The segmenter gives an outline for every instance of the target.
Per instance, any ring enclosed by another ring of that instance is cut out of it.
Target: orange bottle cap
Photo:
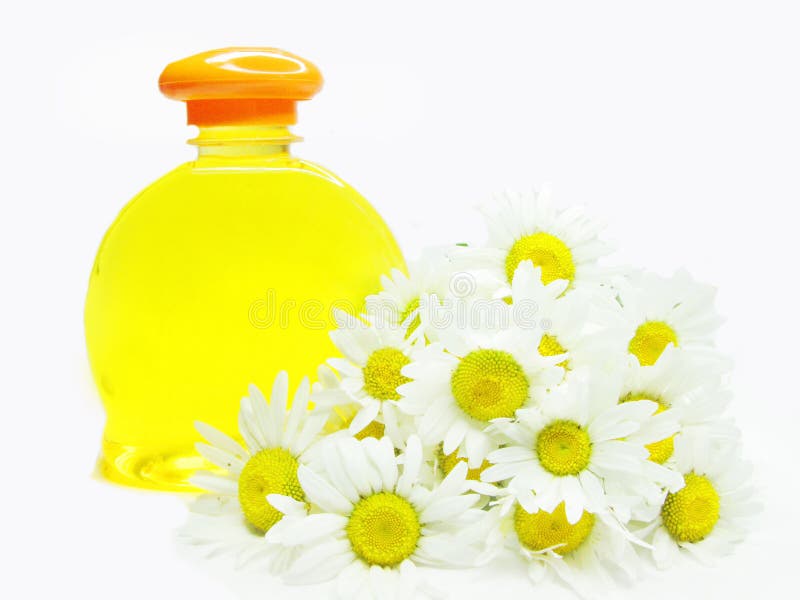
[[[310,99],[321,89],[323,81],[321,74],[314,64],[293,54],[274,48],[234,47],[200,53],[169,64],[159,77],[159,88],[166,97],[187,102],[187,123],[200,126],[248,124],[289,125],[296,123],[296,102]]]

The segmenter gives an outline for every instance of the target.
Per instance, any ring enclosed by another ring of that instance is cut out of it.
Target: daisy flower
[[[544,356],[567,354],[568,358],[560,364],[568,372],[576,368],[605,366],[616,366],[625,356],[626,351],[621,307],[608,288],[587,288],[565,295],[569,282],[560,278],[549,283],[543,283],[542,270],[525,260],[516,269],[511,287],[511,298],[516,319],[531,311],[544,332],[538,347],[539,353]]]
[[[673,456],[675,442],[688,431],[700,427],[705,429],[704,435],[717,439],[730,441],[738,435],[730,421],[723,420],[722,415],[730,400],[730,393],[722,389],[719,365],[711,365],[693,360],[691,355],[669,344],[653,366],[643,366],[635,359],[628,363],[621,391],[620,402],[635,400],[649,400],[659,405],[656,413],[640,430],[630,437],[634,440],[645,441],[651,461],[663,465]],[[652,430],[660,428],[659,422],[667,419],[677,420],[680,426],[678,431],[668,438],[658,439],[658,433]]]
[[[363,315],[359,320],[339,310],[334,316],[339,328],[330,333],[330,338],[345,357],[329,359],[328,364],[338,372],[340,379],[337,386],[333,386],[330,378],[325,379],[332,386],[314,396],[318,406],[333,409],[338,406],[357,405],[358,409],[350,421],[348,430],[352,436],[359,436],[367,429],[376,434],[385,433],[397,447],[402,447],[406,437],[403,432],[408,429],[407,417],[396,410],[396,403],[401,397],[397,388],[411,380],[400,371],[413,359],[413,339],[406,335],[407,329],[389,324],[376,315]]]
[[[635,273],[618,282],[618,291],[627,324],[628,351],[643,365],[651,365],[655,363],[668,344],[695,352],[701,357],[710,357],[715,332],[721,323],[721,319],[714,309],[715,288],[695,282],[685,270],[680,270],[668,279],[649,273]]]
[[[463,451],[456,450],[449,454],[445,455],[443,448],[443,444],[439,444],[431,451],[433,466],[433,472],[436,477],[435,480],[440,481],[451,473],[455,467],[462,463],[467,464],[466,481],[469,489],[484,496],[487,502],[489,498],[497,495],[498,489],[494,485],[481,481],[481,474],[492,465],[485,458],[480,465],[474,468],[469,468],[467,457],[463,455]]]
[[[483,209],[489,232],[488,248],[476,253],[477,264],[488,266],[498,280],[510,283],[519,264],[525,261],[530,261],[541,270],[542,283],[548,284],[556,280],[566,280],[571,288],[577,288],[586,283],[596,284],[600,281],[602,272],[597,263],[599,258],[609,252],[606,245],[597,238],[602,226],[589,218],[579,208],[557,209],[551,204],[549,190],[544,189],[538,193],[524,194],[508,192],[495,198],[494,202]]]
[[[319,473],[301,465],[298,477],[312,511],[307,513],[305,504],[287,496],[269,496],[269,500],[285,514],[284,519],[267,533],[266,540],[282,547],[297,548],[298,556],[284,575],[289,583],[316,583],[336,578],[338,595],[342,598],[410,598],[427,587],[419,579],[418,566],[461,567],[474,565],[483,551],[481,540],[484,511],[473,508],[480,496],[466,493],[466,465],[460,464],[433,490],[418,480],[423,462],[421,442],[412,435],[403,454],[397,457],[389,440],[340,438],[325,455],[325,469]]]
[[[397,389],[403,398],[397,403],[400,410],[417,418],[417,432],[425,444],[432,446],[442,443],[445,457],[459,449],[459,456],[467,458],[469,468],[478,468],[496,443],[485,430],[493,419],[513,417],[517,410],[534,404],[549,386],[557,385],[563,378],[563,369],[557,366],[564,356],[543,357],[536,351],[542,335],[539,329],[518,327],[508,318],[508,327],[500,328],[484,325],[464,328],[455,320],[438,332],[439,341],[420,349],[413,362],[403,368],[402,373],[412,380]],[[499,310],[510,311],[510,307],[499,299],[495,304]]]
[[[715,448],[699,436],[691,443],[676,447],[676,467],[686,483],[679,491],[667,494],[654,522],[640,531],[642,537],[653,546],[652,555],[657,565],[662,568],[670,567],[682,553],[686,553],[707,564],[714,564],[715,559],[730,553],[735,543],[741,540],[746,530],[747,521],[758,513],[760,507],[752,501],[753,490],[750,483],[751,467],[741,461],[738,444],[723,448]]]
[[[633,537],[616,520],[609,512],[595,513],[584,511],[576,522],[572,523],[567,519],[564,502],[560,503],[550,512],[542,510],[530,513],[510,495],[499,500],[498,508],[492,509],[498,521],[497,528],[505,537],[505,547],[523,558],[528,566],[527,572],[532,582],[537,585],[551,576],[556,576],[584,598],[593,598],[599,592],[612,589],[616,576],[632,580],[637,573],[638,557],[632,544]]]
[[[457,248],[447,247],[426,248],[419,259],[409,264],[410,276],[397,269],[393,269],[389,276],[385,275],[381,277],[382,292],[367,297],[366,302],[368,313],[379,316],[385,323],[408,326],[408,335],[416,334],[418,339],[424,339],[426,332],[418,329],[421,324],[418,313],[422,296],[433,294],[442,299],[451,293],[463,297],[477,293],[476,279],[458,271],[452,257]]]
[[[291,409],[287,409],[288,395],[288,374],[282,371],[276,378],[269,402],[254,385],[249,387],[249,396],[243,398],[239,415],[239,432],[246,446],[207,424],[199,422],[195,426],[208,443],[197,443],[197,451],[224,473],[197,472],[191,479],[192,484],[211,493],[200,498],[193,507],[194,514],[181,533],[192,544],[211,546],[244,557],[259,555],[273,559],[279,569],[290,559],[287,554],[263,543],[263,534],[280,521],[283,515],[267,502],[266,495],[273,493],[283,494],[302,502],[306,499],[298,479],[298,468],[305,460],[306,452],[316,439],[325,422],[325,416],[308,414],[310,383],[304,378],[295,394]]]
[[[343,434],[352,436],[359,440],[368,437],[379,439],[385,436],[386,430],[384,423],[377,419],[370,422],[358,431],[351,431],[351,425],[363,406],[341,387],[340,380],[335,371],[327,365],[322,364],[318,368],[317,382],[312,385],[312,395],[315,404],[314,413],[326,415],[326,422],[323,429],[325,436],[324,440]]]
[[[612,378],[598,377],[591,380],[582,376],[551,391],[538,408],[518,412],[518,420],[497,421],[491,428],[508,441],[506,446],[489,454],[488,459],[495,464],[483,473],[482,480],[489,482],[509,481],[508,488],[528,512],[553,512],[563,501],[568,523],[577,524],[584,511],[602,512],[615,504],[604,489],[604,480],[611,479],[631,486],[644,477],[649,452],[642,443],[635,443],[629,439],[657,409],[655,402],[643,401],[619,403],[619,387]],[[673,433],[678,425],[673,423],[664,433]]]

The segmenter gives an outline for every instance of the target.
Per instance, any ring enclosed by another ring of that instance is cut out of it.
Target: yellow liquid
[[[328,335],[333,305],[354,313],[362,307],[365,296],[378,290],[379,276],[394,267],[404,268],[403,258],[389,230],[376,212],[353,188],[322,168],[280,152],[257,152],[241,156],[207,155],[177,168],[143,191],[124,208],[104,238],[92,270],[85,312],[85,328],[91,368],[108,416],[98,470],[107,478],[120,483],[162,489],[189,489],[186,480],[195,469],[207,467],[192,448],[199,437],[192,424],[198,419],[236,435],[239,401],[252,381],[268,395],[277,371],[288,369],[292,389],[307,375],[313,377],[318,364],[336,353]]]

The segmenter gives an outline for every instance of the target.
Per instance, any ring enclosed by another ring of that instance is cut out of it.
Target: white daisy
[[[427,333],[424,329],[419,329],[421,324],[418,313],[422,296],[432,294],[440,298],[453,294],[461,298],[478,293],[476,279],[472,274],[459,272],[452,256],[458,251],[458,247],[437,247],[425,249],[419,259],[409,264],[410,276],[397,269],[392,270],[390,276],[381,276],[382,292],[367,297],[366,302],[368,313],[376,315],[385,323],[397,325],[407,325],[409,335],[416,335],[415,339],[424,339]]]
[[[646,477],[622,490],[613,480],[605,487],[609,493],[633,493],[639,500],[631,509],[630,518],[649,521],[654,517],[668,492],[675,492],[683,486],[683,478],[675,468],[674,449],[697,434],[717,446],[728,445],[738,439],[739,433],[731,419],[722,418],[731,394],[722,387],[720,372],[713,365],[700,363],[692,355],[669,344],[654,366],[643,366],[633,357],[628,361],[620,393],[620,401],[649,400],[659,405],[657,411],[643,423],[639,430],[627,437],[629,441],[644,444],[650,455],[645,467]]]
[[[266,499],[268,493],[281,493],[304,502],[304,494],[298,479],[298,467],[305,462],[306,452],[316,439],[325,422],[325,416],[308,414],[310,383],[304,378],[295,394],[291,409],[287,411],[288,393],[288,374],[282,371],[276,378],[269,403],[255,386],[250,386],[248,396],[242,399],[239,417],[239,432],[246,444],[246,448],[227,435],[204,423],[196,423],[197,430],[209,443],[197,443],[197,450],[209,461],[221,469],[223,474],[199,472],[190,479],[192,484],[212,493],[200,498],[192,507],[193,513],[180,535],[191,543],[231,552],[243,559],[257,555],[272,558],[273,568],[281,569],[291,557],[264,543],[262,535],[283,517]]]
[[[491,428],[509,441],[507,446],[491,453],[488,458],[494,465],[482,473],[482,479],[488,482],[509,481],[508,487],[525,509],[532,513],[541,510],[552,512],[559,504],[564,503],[568,521],[574,525],[585,511],[602,512],[615,506],[616,500],[609,497],[604,488],[606,478],[632,485],[646,476],[648,452],[643,443],[635,443],[629,439],[657,409],[656,403],[644,400],[619,404],[619,385],[610,377],[576,378],[548,393],[538,408],[517,412],[518,420],[497,421]],[[677,424],[673,423],[664,430],[665,437],[675,431]]]
[[[675,443],[686,433],[697,428],[704,428],[704,435],[727,443],[737,437],[738,433],[731,421],[721,418],[730,400],[730,393],[722,388],[720,364],[712,365],[694,360],[692,355],[674,347],[670,343],[653,366],[643,366],[635,359],[628,362],[621,391],[620,403],[635,400],[649,400],[658,404],[658,411],[631,439],[645,442],[650,453],[650,460],[662,465],[672,456]],[[673,437],[659,439],[653,428],[659,428],[659,422],[668,418],[679,422],[680,427]]]
[[[403,454],[397,458],[390,440],[340,438],[325,455],[325,471],[318,473],[306,467],[299,468],[299,478],[312,512],[306,514],[306,504],[285,496],[269,496],[269,500],[285,514],[285,518],[267,533],[266,540],[282,547],[299,548],[298,556],[284,576],[289,583],[316,583],[337,578],[338,597],[344,598],[412,598],[417,591],[426,591],[419,581],[418,566],[461,567],[474,565],[483,551],[481,537],[485,532],[479,526],[485,515],[484,511],[473,508],[480,496],[466,493],[466,465],[459,464],[439,486],[430,489],[418,480],[423,463],[421,442],[412,435]]]
[[[314,413],[326,415],[326,422],[323,431],[325,435],[324,442],[341,435],[346,435],[361,439],[368,437],[379,439],[385,436],[386,428],[382,420],[375,419],[358,431],[352,433],[350,428],[355,418],[362,409],[362,405],[357,401],[341,387],[340,380],[335,371],[327,365],[319,365],[317,380],[312,387],[312,397],[315,404]]]
[[[523,261],[530,261],[541,269],[542,282],[546,284],[559,279],[568,281],[571,289],[587,284],[598,285],[604,272],[598,267],[597,260],[608,252],[608,246],[597,238],[602,226],[586,216],[582,210],[575,207],[562,210],[557,209],[551,204],[549,190],[544,189],[537,193],[525,194],[509,192],[496,196],[495,201],[483,208],[489,232],[488,248],[475,253],[476,264],[488,266],[498,280],[510,283],[519,264]]]
[[[731,552],[735,543],[741,540],[747,528],[747,521],[759,513],[760,507],[752,501],[751,467],[740,459],[740,449],[738,445],[715,449],[705,438],[697,437],[693,442],[676,447],[675,462],[685,481],[685,486],[678,491],[667,495],[654,522],[640,531],[644,540],[652,544],[654,560],[660,568],[670,567],[684,552],[707,564],[714,564],[716,559]]]
[[[468,464],[468,460],[463,451],[458,449],[446,455],[443,450],[443,444],[438,444],[427,452],[433,467],[434,481],[440,482],[444,478],[458,465],[462,463]],[[485,459],[478,467],[467,469],[466,478],[469,489],[482,495],[487,502],[492,497],[497,495],[498,488],[491,484],[481,481],[481,474],[492,465]]]
[[[699,359],[716,360],[713,350],[713,337],[722,320],[714,309],[715,288],[695,282],[685,270],[680,270],[668,279],[649,273],[636,272],[616,282],[627,325],[628,351],[644,365],[653,365],[668,344],[696,353]]]
[[[538,347],[540,355],[549,356],[566,354],[567,358],[561,365],[568,371],[588,367],[612,369],[617,367],[626,355],[625,329],[623,328],[622,309],[609,288],[585,288],[565,295],[569,282],[563,279],[558,279],[546,284],[542,280],[541,269],[524,260],[517,268],[511,285],[511,295],[515,319],[531,318],[544,332]]]
[[[555,365],[565,357],[557,356],[542,357],[536,350],[541,340],[541,329],[517,327],[508,317],[509,327],[500,328],[483,325],[464,328],[455,320],[438,332],[440,340],[420,349],[413,362],[403,368],[402,373],[413,380],[397,388],[403,398],[397,403],[401,411],[417,417],[418,433],[425,444],[434,446],[442,442],[444,455],[449,455],[458,449],[460,456],[467,457],[469,468],[478,468],[496,444],[485,430],[492,419],[513,417],[518,409],[534,404],[549,386],[557,385],[563,378],[563,369]],[[499,310],[511,311],[507,304],[499,300],[495,302]]]
[[[349,422],[348,429],[350,435],[364,437],[364,432],[387,435],[397,447],[402,447],[411,424],[407,416],[396,411],[396,405],[401,396],[397,388],[411,380],[400,371],[413,360],[413,340],[406,335],[407,328],[386,323],[378,316],[367,314],[358,319],[338,310],[334,315],[339,328],[330,333],[331,338],[345,358],[331,358],[328,362],[338,373],[340,378],[337,386],[328,376],[326,389],[321,389],[315,396],[315,402],[320,408],[332,410],[339,408],[346,410],[348,405],[358,404],[358,410]]]
[[[528,575],[534,584],[538,584],[553,574],[584,598],[594,598],[600,593],[614,589],[616,578],[632,579],[637,575],[639,559],[632,544],[633,536],[608,512],[592,513],[585,510],[575,523],[569,523],[563,502],[550,512],[542,510],[530,513],[511,496],[505,496],[494,511],[499,522],[497,527],[505,536],[505,548],[523,557],[528,565]]]

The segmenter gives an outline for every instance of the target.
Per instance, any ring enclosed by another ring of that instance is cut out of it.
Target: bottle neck
[[[248,158],[288,156],[290,143],[303,140],[291,132],[287,126],[279,125],[228,125],[224,126],[200,126],[198,136],[187,142],[198,147],[198,160],[206,158]]]

